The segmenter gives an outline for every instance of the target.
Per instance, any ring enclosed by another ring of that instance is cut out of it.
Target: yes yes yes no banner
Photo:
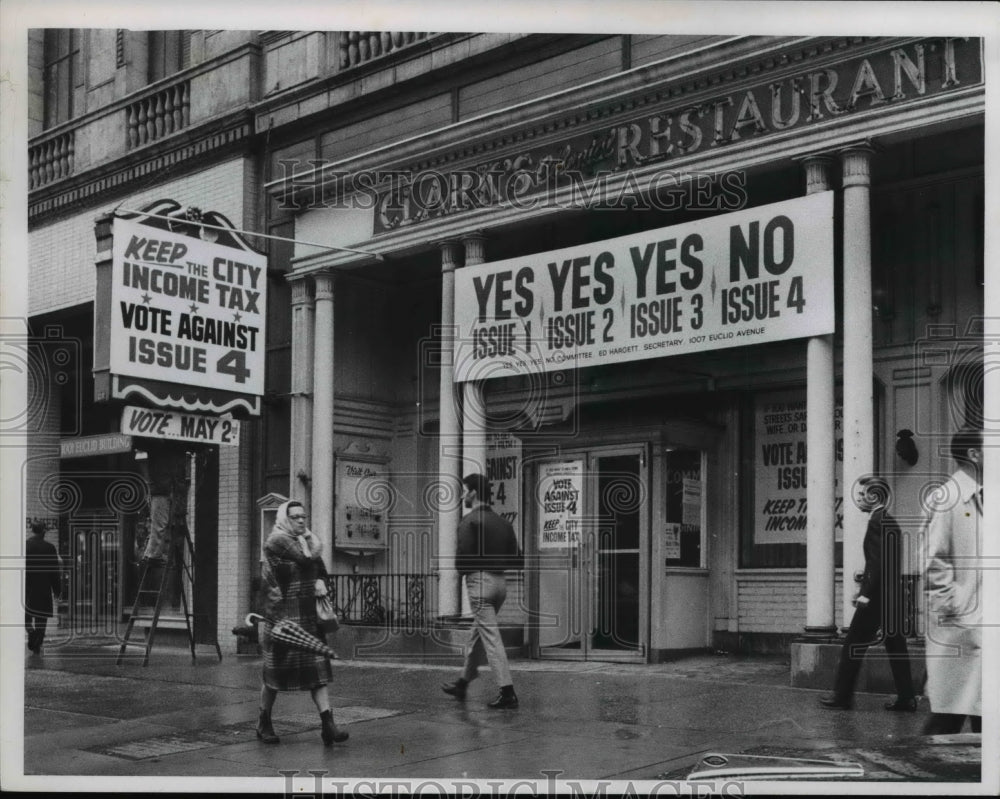
[[[833,191],[604,241],[455,270],[455,380],[480,380],[659,357],[826,334],[834,332],[833,264]]]

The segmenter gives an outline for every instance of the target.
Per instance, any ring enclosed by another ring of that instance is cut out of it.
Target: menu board
[[[337,494],[335,536],[335,546],[341,549],[363,551],[367,550],[378,551],[387,548],[387,516],[394,492],[383,464],[371,461],[339,459],[337,463]]]

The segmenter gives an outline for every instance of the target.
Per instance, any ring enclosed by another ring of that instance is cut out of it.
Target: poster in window
[[[681,524],[668,522],[664,526],[664,552],[667,559],[673,560],[681,558]]]
[[[669,449],[665,457],[666,476],[664,517],[665,521],[665,560],[668,567],[702,567],[702,514],[704,502],[702,464],[702,451],[690,449]]]
[[[540,531],[539,548],[576,548],[579,544],[581,531],[583,464],[582,459],[561,462],[545,463],[540,466],[538,493],[540,508]]]
[[[523,546],[519,513],[520,509],[520,498],[522,447],[520,439],[509,433],[491,433],[487,436],[486,473],[491,485],[491,496],[488,501],[495,512],[510,523],[514,529],[519,545]]]
[[[755,413],[754,464],[754,498],[755,544],[806,543],[807,511],[807,420],[805,391],[763,394],[757,398]],[[843,451],[842,406],[838,403],[834,410],[835,464],[831,463],[829,468],[835,468],[835,540],[842,541],[842,465]]]

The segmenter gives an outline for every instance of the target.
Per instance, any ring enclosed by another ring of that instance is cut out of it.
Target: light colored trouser
[[[512,685],[509,666],[497,622],[497,615],[506,598],[506,582],[503,575],[480,571],[468,573],[465,577],[474,623],[470,646],[466,655],[463,677],[468,682],[477,676],[479,666],[488,662],[500,686]]]

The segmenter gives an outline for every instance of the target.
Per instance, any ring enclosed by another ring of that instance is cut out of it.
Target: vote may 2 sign
[[[458,330],[454,352],[456,381],[481,380],[762,343],[834,332],[833,281],[833,192],[824,192],[792,200],[613,239],[456,270],[455,319]]]
[[[130,220],[115,219],[113,231],[113,260],[110,371],[115,374],[254,395],[263,395],[264,379],[266,291],[266,258],[261,255],[142,225]]]

